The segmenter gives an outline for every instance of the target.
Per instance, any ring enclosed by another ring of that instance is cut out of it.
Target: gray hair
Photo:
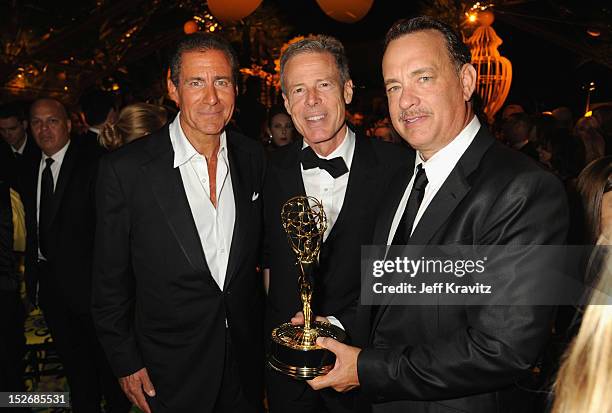
[[[348,64],[348,59],[345,53],[344,47],[340,41],[333,37],[325,35],[314,35],[303,39],[290,45],[282,55],[280,65],[281,86],[283,93],[286,93],[285,74],[286,65],[291,58],[304,53],[329,53],[334,59],[339,73],[342,86],[351,79]]]

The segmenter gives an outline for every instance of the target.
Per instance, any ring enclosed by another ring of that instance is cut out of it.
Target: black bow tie
[[[301,150],[301,161],[302,165],[305,170],[312,169],[317,167],[326,171],[335,179],[343,175],[349,171],[342,157],[337,157],[330,159],[322,159],[317,156],[311,147],[307,146]]]

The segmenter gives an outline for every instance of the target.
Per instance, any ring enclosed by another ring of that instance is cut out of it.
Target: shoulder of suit
[[[298,139],[293,142],[287,145],[277,148],[271,152],[267,152],[268,167],[286,167],[299,162],[299,157],[295,155],[300,152],[303,143],[302,139]]]
[[[229,145],[233,145],[237,149],[245,151],[254,155],[264,157],[264,151],[263,147],[260,143],[255,140],[250,138],[243,134],[236,131],[230,130],[226,130],[226,134],[227,140]]]
[[[162,129],[128,143],[113,151],[104,154],[102,158],[106,162],[115,164],[132,163],[140,164],[153,156],[158,152],[164,152],[172,149],[168,127],[166,124]]]
[[[356,139],[362,142],[368,150],[373,152],[380,162],[392,166],[401,166],[408,163],[413,164],[415,153],[413,149],[401,143],[391,143],[383,141],[363,135],[357,135]]]

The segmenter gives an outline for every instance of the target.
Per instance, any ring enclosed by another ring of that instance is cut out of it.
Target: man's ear
[[[474,67],[471,63],[466,63],[468,64],[464,64],[460,71],[460,78],[464,100],[469,101],[474,93],[476,86],[477,75],[476,71]]]
[[[286,108],[287,113],[291,116],[291,112],[289,102],[285,94],[283,92],[282,94],[283,99],[285,110]]]
[[[343,90],[344,100],[347,105],[351,103],[353,94],[353,88],[354,86],[352,80],[349,79],[349,80],[345,82]]]
[[[167,87],[169,96],[173,102],[174,101],[179,107],[179,102],[178,91],[176,86],[172,80],[170,76],[168,76],[167,79]]]
[[[72,124],[71,119],[68,118],[67,120],[67,124],[68,134],[70,134],[72,130]]]

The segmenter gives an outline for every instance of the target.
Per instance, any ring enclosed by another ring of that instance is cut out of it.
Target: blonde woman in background
[[[612,388],[612,256],[608,254],[602,266],[601,277],[584,312],[580,329],[564,357],[554,387],[555,399],[551,413],[612,413],[612,396],[609,392]],[[612,240],[602,236],[597,244],[610,246]]]
[[[127,106],[122,109],[116,122],[105,126],[101,132],[99,137],[101,145],[110,150],[114,150],[134,140],[156,131],[166,124],[167,120],[167,111],[161,106],[144,103],[136,103]]]

